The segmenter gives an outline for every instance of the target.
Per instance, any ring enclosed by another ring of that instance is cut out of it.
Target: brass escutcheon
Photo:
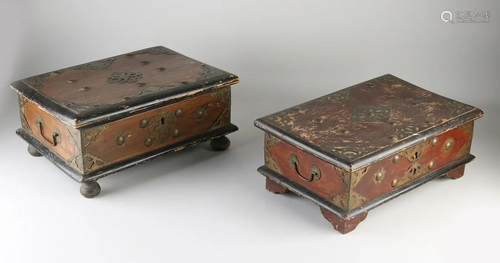
[[[153,137],[155,141],[162,143],[165,142],[172,132],[172,128],[175,122],[176,118],[174,112],[170,111],[166,112],[162,111],[151,118],[148,123],[148,129],[150,133]]]

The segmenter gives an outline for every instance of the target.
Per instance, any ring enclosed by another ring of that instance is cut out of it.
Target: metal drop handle
[[[300,173],[298,169],[299,163],[297,156],[293,154],[290,154],[289,157],[289,162],[290,166],[294,169],[297,175],[302,179],[307,182],[311,182],[315,180],[319,180],[321,176],[321,173],[317,165],[311,165],[310,170],[310,178],[306,178],[302,175]]]
[[[42,117],[38,115],[37,118],[36,122],[38,126],[39,130],[40,137],[44,139],[47,143],[53,146],[56,146],[60,141],[60,134],[56,127],[54,129],[52,135],[52,141],[49,140],[44,136],[43,131],[43,121]]]

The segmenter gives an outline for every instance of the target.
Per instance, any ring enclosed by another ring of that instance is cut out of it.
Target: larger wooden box
[[[283,193],[290,190],[309,199],[319,205],[324,216],[342,233],[352,231],[366,216],[368,211],[441,175],[455,179],[461,177],[464,171],[464,165],[474,158],[470,153],[474,121],[484,114],[479,109],[433,93],[391,75],[385,75],[353,86],[256,120],[255,125],[265,131],[265,165],[258,169],[266,178],[266,188],[273,193]]]
[[[21,121],[22,126],[16,133],[29,143],[28,151],[35,156],[44,155],[73,179],[82,184],[81,193],[86,197],[93,197],[100,193],[100,187],[96,181],[105,176],[170,152],[177,151],[210,139],[212,147],[216,150],[225,150],[229,145],[229,140],[224,135],[236,131],[237,127],[230,123],[231,85],[239,82],[237,76],[189,58],[164,47],[158,46],[34,76],[12,83],[12,88],[18,92]]]

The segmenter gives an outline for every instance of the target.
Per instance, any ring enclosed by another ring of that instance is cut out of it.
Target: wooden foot
[[[325,218],[326,219],[330,222],[335,229],[343,234],[349,233],[350,232],[356,228],[359,223],[365,219],[368,213],[367,211],[360,215],[352,218],[346,219],[340,217],[330,212],[322,207],[320,207],[321,211],[321,212]]]
[[[43,155],[31,145],[29,145],[27,151],[28,149],[28,153],[33,156],[35,157],[39,157]]]
[[[225,136],[224,136],[211,140],[210,145],[213,150],[218,151],[223,151],[229,148],[230,144],[230,140]]]
[[[82,195],[83,196],[87,198],[91,198],[95,197],[100,194],[101,188],[99,184],[95,181],[88,181],[81,183],[80,192]]]
[[[463,165],[459,167],[445,174],[444,173],[444,177],[452,179],[458,179],[462,177],[464,173],[465,167],[465,165]]]
[[[288,192],[288,189],[272,180],[268,178],[266,178],[266,189],[270,192],[276,194],[282,194]]]

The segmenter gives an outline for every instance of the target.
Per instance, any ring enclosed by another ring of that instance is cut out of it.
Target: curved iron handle
[[[309,179],[301,175],[298,169],[298,166],[299,164],[297,156],[293,154],[290,154],[289,157],[289,163],[296,173],[300,178],[307,182],[311,182],[314,180],[319,180],[321,176],[321,173],[319,169],[316,165],[311,165],[310,170],[310,175],[311,175]]]
[[[43,119],[38,114],[36,122],[38,125],[40,136],[42,138],[49,144],[55,147],[60,140],[60,135],[57,129],[55,127],[52,136],[52,142],[50,141],[44,136],[43,131]]]

